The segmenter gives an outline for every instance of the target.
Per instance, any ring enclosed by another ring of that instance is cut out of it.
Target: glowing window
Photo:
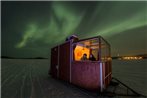
[[[83,54],[87,54],[87,58],[89,58],[90,49],[84,47],[79,45],[77,45],[74,51],[75,60],[81,60],[81,59],[83,56]]]

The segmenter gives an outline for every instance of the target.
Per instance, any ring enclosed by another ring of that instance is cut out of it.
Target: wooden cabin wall
[[[67,42],[59,46],[59,78],[66,81],[70,81],[70,57],[71,59],[70,54],[70,41]]]
[[[71,71],[71,83],[72,83],[81,87],[91,90],[96,90],[100,89],[100,66],[98,62],[84,61],[74,61],[72,62]]]

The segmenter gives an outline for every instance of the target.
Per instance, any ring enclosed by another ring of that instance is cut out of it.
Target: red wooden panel
[[[58,70],[57,72],[58,60],[58,46],[51,49],[51,74],[53,77],[57,77],[57,74]]]
[[[111,68],[112,70],[111,66],[112,68],[111,63],[111,61],[108,61],[104,63],[105,75],[104,79],[105,78],[104,82],[106,84],[104,84],[106,88],[108,86],[111,80],[112,72]]]
[[[84,61],[74,61],[73,63],[72,61],[71,72],[71,82],[74,84],[84,88],[92,90],[96,90],[100,88],[100,67],[98,63],[99,62]]]
[[[65,43],[61,45],[60,44],[59,51],[59,78],[63,80],[70,81],[70,42],[67,42]]]

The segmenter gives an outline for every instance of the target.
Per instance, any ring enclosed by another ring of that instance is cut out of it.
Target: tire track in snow
[[[24,73],[21,73],[25,70],[23,68],[23,71],[21,71],[18,69],[14,71],[12,69],[12,71],[16,73],[12,74],[6,79],[2,82],[1,88],[3,88],[4,84],[5,86],[7,82],[10,81],[11,81],[12,84],[18,76]],[[18,70],[20,71],[17,71]],[[13,79],[13,77],[14,77],[14,78]],[[10,82],[9,83],[10,85]],[[7,85],[8,85],[8,84],[7,83]]]
[[[39,75],[40,77],[40,73],[38,69],[39,68],[37,67],[41,65],[34,65],[36,66],[32,66],[32,72],[31,70],[32,74],[31,72],[32,76],[31,74],[32,78],[32,90],[30,98],[46,98],[46,97],[44,93],[40,80]],[[32,63],[33,63],[33,62],[32,61]]]

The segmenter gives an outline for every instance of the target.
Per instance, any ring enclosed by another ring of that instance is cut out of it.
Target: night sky
[[[73,1],[53,2],[49,1],[41,2],[42,1],[36,2],[26,2],[28,1],[21,2],[17,1],[13,2],[7,1],[2,1],[1,4],[1,55],[4,56],[27,58],[28,57],[43,57],[50,58],[50,49],[55,46],[64,42],[67,37],[73,34],[77,35],[81,39],[100,35],[110,43],[111,47],[111,52],[112,56],[121,55],[134,55],[143,54],[147,53],[147,2],[145,1],[138,2],[133,1],[129,2],[129,1],[116,2],[112,1],[107,2],[102,1],[84,2],[79,1],[77,2]]]

